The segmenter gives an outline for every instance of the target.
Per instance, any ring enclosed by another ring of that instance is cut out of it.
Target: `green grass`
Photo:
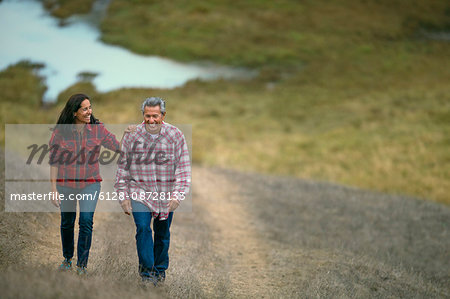
[[[44,66],[41,64],[37,64],[27,61],[22,61],[14,65],[11,65],[0,73],[0,89],[2,90],[2,94],[1,98],[2,102],[13,103],[19,103],[23,105],[29,105],[35,108],[39,107],[42,102],[42,98],[46,88],[42,80],[43,78],[36,74],[38,70]]]
[[[96,1],[92,0],[79,0],[75,1],[71,0],[40,0],[43,4],[46,10],[47,10],[54,16],[58,18],[63,19],[67,18],[75,14],[86,14],[90,12],[93,4]]]
[[[193,125],[193,157],[195,162],[207,165],[217,165],[244,170],[326,180],[377,190],[415,195],[449,203],[447,193],[450,172],[444,165],[449,159],[448,148],[450,128],[447,121],[450,111],[448,94],[441,89],[433,91],[424,86],[411,90],[391,90],[389,96],[379,90],[357,90],[334,94],[332,98],[326,89],[306,87],[286,87],[282,85],[270,91],[263,91],[264,85],[257,83],[216,82],[212,83],[193,82],[184,87],[173,90],[154,90],[136,89],[122,90],[101,95],[97,116],[107,123],[135,122],[140,120],[139,104],[144,97],[150,95],[160,95],[168,99],[168,112],[166,120],[172,123],[188,123]]]
[[[250,81],[191,82],[185,86],[174,90],[124,89],[104,94],[98,93],[90,83],[81,82],[69,88],[59,96],[59,106],[40,111],[28,106],[6,103],[5,122],[54,122],[63,102],[73,93],[79,91],[92,95],[96,117],[107,123],[126,123],[140,121],[139,105],[144,97],[157,94],[168,99],[168,122],[193,124],[193,157],[195,162],[207,165],[218,165],[245,170],[323,180],[388,192],[409,194],[450,204],[450,198],[446,193],[450,186],[449,154],[450,118],[450,63],[448,42],[426,40],[420,33],[422,29],[438,31],[450,30],[448,1],[353,1],[306,1],[299,3],[288,1],[255,1],[240,3],[216,0],[201,4],[183,1],[157,2],[116,0],[111,3],[107,16],[101,25],[102,39],[106,42],[123,46],[142,54],[156,54],[184,61],[208,60],[231,65],[252,67],[260,71],[259,77]],[[1,72],[0,83],[12,98],[26,90],[41,90],[33,87],[22,89],[22,79],[34,77],[32,71],[25,68],[24,75],[11,78],[11,69]]]
[[[181,0],[166,2],[134,1],[132,6],[125,0],[112,1],[107,17],[102,23],[101,28],[104,42],[120,45],[142,54],[155,54],[186,61],[199,60],[210,60],[227,64],[264,67],[268,65],[287,66],[312,59],[335,58],[354,49],[364,52],[372,50],[372,42],[379,41],[386,43],[412,35],[421,27],[444,28],[450,25],[448,20],[449,6],[445,0],[423,1],[352,1],[308,1],[296,2],[284,0],[280,1],[251,1],[239,2],[222,0],[205,3],[191,2]]]

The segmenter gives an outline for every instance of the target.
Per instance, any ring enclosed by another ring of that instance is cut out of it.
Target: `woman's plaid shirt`
[[[149,207],[155,218],[159,217],[160,220],[167,219],[169,211],[169,199],[181,201],[188,195],[191,182],[191,167],[188,149],[184,135],[178,128],[167,123],[163,123],[159,134],[154,140],[145,128],[145,124],[138,125],[135,132],[126,134],[122,142],[122,156],[118,164],[118,169],[116,175],[115,189],[121,200],[130,199],[139,201]]]
[[[103,124],[89,124],[85,125],[82,133],[77,132],[75,125],[61,125],[54,130],[49,142],[50,150],[50,155],[49,164],[54,167],[58,167],[57,184],[59,185],[74,188],[83,188],[90,184],[102,181],[99,170],[99,162],[100,149],[103,146],[113,151],[119,151],[119,143],[114,135],[105,128]]]

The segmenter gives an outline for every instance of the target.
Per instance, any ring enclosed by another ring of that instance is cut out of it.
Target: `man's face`
[[[162,115],[160,110],[160,106],[156,106],[145,106],[143,115],[146,128],[147,131],[152,134],[156,134],[159,133],[161,125],[166,115]]]

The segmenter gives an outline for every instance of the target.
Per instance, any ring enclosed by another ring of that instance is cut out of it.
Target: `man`
[[[142,104],[144,122],[137,126],[135,131],[126,135],[123,139],[122,146],[123,155],[117,169],[115,188],[119,196],[122,208],[127,215],[132,214],[136,225],[136,242],[139,261],[139,273],[143,281],[150,282],[156,286],[158,282],[164,282],[169,262],[168,252],[170,241],[170,227],[173,216],[173,212],[188,194],[191,181],[191,168],[188,149],[183,133],[176,127],[164,122],[166,112],[165,101],[158,97],[149,97]],[[153,217],[154,242],[150,223]]]

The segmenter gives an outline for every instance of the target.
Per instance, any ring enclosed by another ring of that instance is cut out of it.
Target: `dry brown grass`
[[[58,222],[59,215],[50,213],[0,213],[1,254],[0,259],[2,297],[88,298],[157,297],[196,298],[290,298],[333,297],[348,298],[391,297],[414,298],[444,298],[450,295],[448,284],[450,264],[448,259],[450,212],[449,207],[410,198],[396,197],[323,183],[242,173],[230,170],[201,168],[196,166],[194,170],[193,211],[176,213],[172,227],[171,262],[166,283],[158,288],[142,286],[137,273],[137,258],[134,236],[135,227],[131,217],[120,213],[96,212],[93,241],[87,278],[80,278],[74,273],[61,273],[55,270],[61,259]],[[111,188],[106,181],[103,187],[105,191]]]

